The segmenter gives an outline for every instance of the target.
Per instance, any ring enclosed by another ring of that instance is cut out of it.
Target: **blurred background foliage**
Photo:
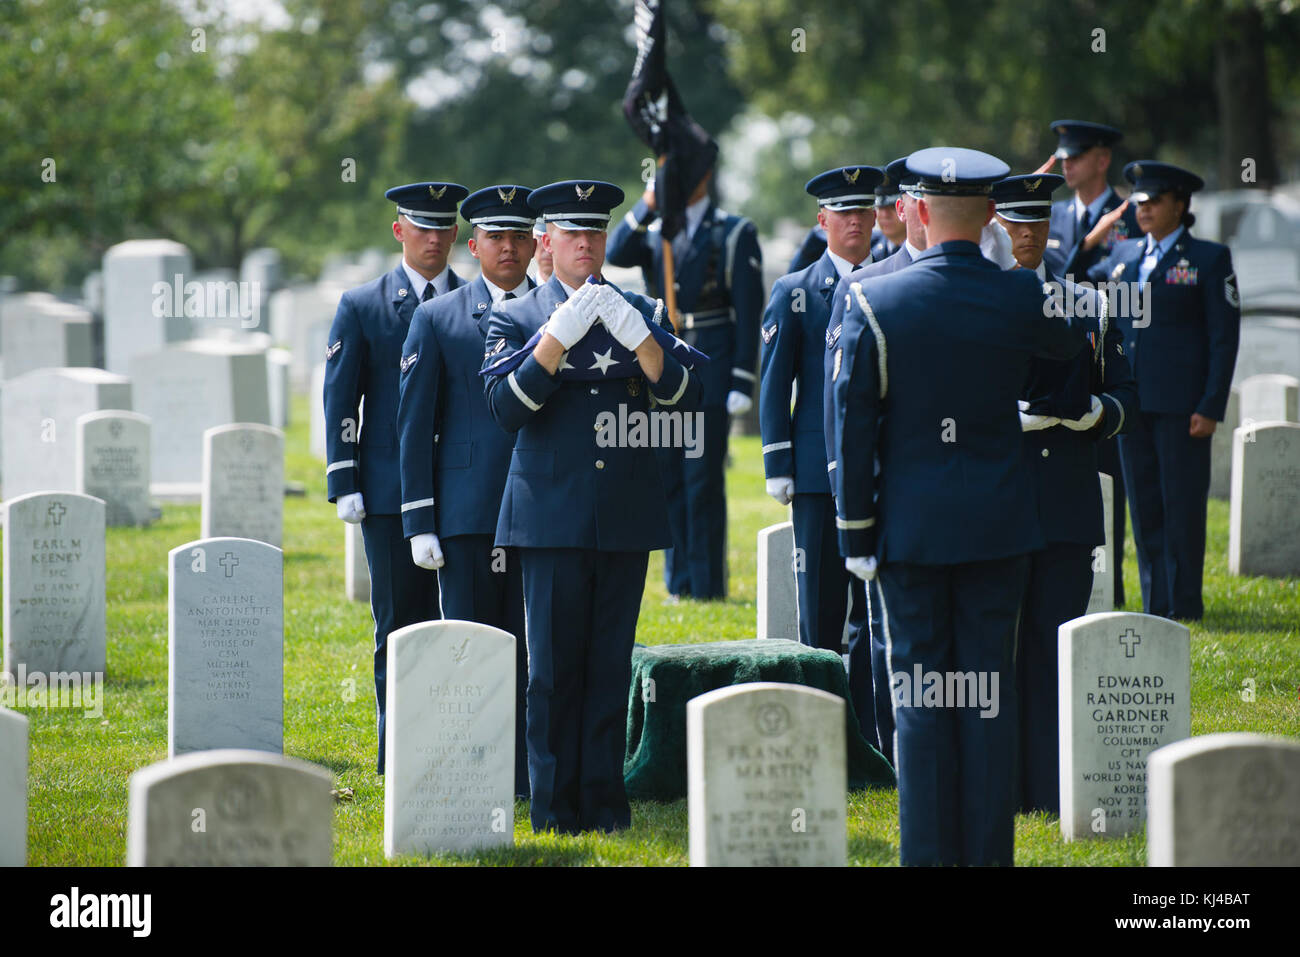
[[[114,242],[163,235],[188,244],[199,268],[235,267],[250,247],[277,246],[292,272],[313,274],[326,255],[385,243],[392,215],[382,193],[390,185],[424,179],[452,179],[472,189],[507,180],[530,186],[577,176],[612,180],[634,195],[641,190],[645,151],[623,120],[620,103],[635,58],[630,0],[69,0],[0,0],[0,269],[28,288],[72,289]],[[1240,186],[1243,159],[1252,159],[1258,186],[1300,178],[1296,147],[1300,138],[1300,16],[1291,0],[1151,0],[1141,3],[1088,0],[915,0],[906,4],[856,0],[667,0],[671,70],[691,111],[723,143],[721,189],[723,201],[770,230],[780,218],[812,219],[802,183],[819,170],[848,163],[883,163],[924,145],[954,144],[994,151],[1019,171],[1035,168],[1054,147],[1049,121],[1067,116],[1113,123],[1127,132],[1115,163],[1150,156],[1187,164],[1219,189]]]

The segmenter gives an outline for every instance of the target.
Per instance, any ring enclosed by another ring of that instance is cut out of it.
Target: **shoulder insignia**
[[[418,351],[400,359],[400,371],[403,375],[415,365],[418,360]]]
[[[762,336],[764,344],[769,344],[774,337],[777,331],[777,324],[774,320],[772,323],[762,328]]]
[[[333,358],[341,349],[343,344],[341,339],[331,345],[327,346],[326,353],[326,359],[327,361]]]
[[[835,326],[833,330],[828,330],[826,337],[826,341],[827,349],[833,349],[841,336],[843,324],[841,323]]]
[[[1224,289],[1225,299],[1230,306],[1234,308],[1239,308],[1240,304],[1240,298],[1237,283],[1237,278],[1234,272],[1225,279]]]

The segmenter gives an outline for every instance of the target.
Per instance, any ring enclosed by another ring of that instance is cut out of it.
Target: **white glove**
[[[356,524],[362,521],[366,516],[362,494],[358,492],[340,496],[336,501],[338,518],[350,524]]]
[[[766,493],[783,506],[790,504],[794,493],[794,482],[792,477],[779,477],[766,479]]]
[[[431,533],[422,533],[414,536],[410,539],[412,558],[413,562],[420,567],[431,570],[441,569],[445,562],[438,537]]]
[[[559,341],[566,351],[570,349],[585,336],[595,319],[595,312],[588,304],[598,286],[585,283],[570,298],[553,312],[544,327],[545,331]]]
[[[1049,428],[1062,423],[1059,417],[1031,414],[1026,411],[1029,405],[1026,400],[1018,400],[1020,421],[1022,432],[1034,431]]]
[[[851,557],[845,559],[845,568],[865,582],[872,580],[875,576],[877,568],[877,562],[875,556]]]
[[[1094,394],[1091,398],[1090,411],[1080,418],[1075,420],[1065,419],[1061,420],[1061,424],[1067,428],[1076,431],[1087,431],[1097,424],[1103,414],[1103,406],[1099,397]]]
[[[614,338],[629,351],[633,351],[651,335],[650,329],[639,312],[608,284],[603,284],[597,287],[598,292],[592,297],[595,303],[594,310]]]
[[[726,408],[729,415],[742,415],[748,412],[752,408],[753,402],[751,398],[743,393],[738,391],[733,390],[728,393],[726,401]]]

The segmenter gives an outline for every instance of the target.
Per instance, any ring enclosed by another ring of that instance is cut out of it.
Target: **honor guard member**
[[[877,227],[873,234],[871,250],[871,260],[878,263],[891,256],[901,248],[907,237],[907,224],[898,212],[897,201],[903,196],[897,183],[890,181],[886,176],[875,190],[875,206]]]
[[[786,274],[801,271],[816,262],[824,253],[827,247],[827,234],[820,224],[810,228],[791,260]]]
[[[1228,247],[1191,236],[1190,196],[1204,185],[1199,176],[1170,164],[1146,160],[1128,165],[1123,174],[1135,186],[1131,197],[1144,238],[1124,242],[1090,274],[1096,280],[1131,284],[1126,308],[1117,317],[1125,332],[1141,410],[1120,440],[1121,459],[1133,522],[1144,608],[1149,615],[1196,621],[1203,616],[1202,585],[1210,463],[1210,437],[1225,414],[1237,352],[1240,327],[1239,293]]]
[[[525,273],[532,257],[534,215],[527,204],[528,188],[504,184],[480,190],[462,201],[459,214],[471,225],[470,253],[481,263],[482,276],[420,306],[415,312],[402,350],[398,423],[401,444],[402,524],[416,566],[437,570],[444,618],[488,624],[516,636],[516,796],[528,797],[528,774],[525,729],[526,652],[521,571],[514,549],[494,547],[494,538],[514,437],[497,426],[486,403],[480,375],[491,304],[523,296],[534,285]]]
[[[1058,711],[1058,628],[1064,622],[1086,615],[1092,589],[1094,548],[1105,543],[1104,513],[1098,478],[1097,443],[1124,430],[1136,411],[1136,389],[1123,347],[1123,332],[1106,316],[1107,299],[1089,286],[1078,286],[1052,273],[1043,261],[1051,214],[1051,192],[1065,182],[1062,176],[1051,174],[1009,176],[991,189],[998,216],[1011,238],[1018,268],[1035,271],[1061,308],[1099,317],[1099,335],[1076,357],[1065,361],[1034,357],[1019,406],[1025,453],[1035,480],[1038,513],[1047,547],[1031,553],[1017,656],[1017,684],[1019,695],[1020,811],[1060,814]]]
[[[690,351],[667,331],[652,332],[652,324],[668,325],[662,304],[600,282],[609,212],[624,198],[617,186],[588,180],[555,183],[532,192],[529,205],[545,222],[555,271],[550,280],[518,300],[498,303],[491,313],[484,364],[488,402],[497,424],[516,435],[495,541],[519,549],[524,581],[528,655],[527,727],[533,828],[572,832],[627,828],[631,819],[623,778],[631,655],[650,551],[670,545],[662,478],[648,439],[619,435],[618,421],[646,417],[653,396],[657,415],[684,413],[699,406],[700,379],[675,357]]]
[[[864,584],[846,571],[839,555],[823,428],[823,359],[833,292],[840,279],[869,259],[869,241],[875,216],[876,188],[885,174],[871,165],[833,169],[808,181],[806,191],[818,200],[818,218],[828,237],[828,249],[813,265],[777,280],[762,323],[763,348],[760,397],[760,423],[767,492],[781,505],[792,505],[796,563],[800,642],[811,647],[840,650],[847,613],[850,624],[849,678],[852,703],[866,739],[877,742]],[[792,414],[791,391],[797,392]],[[849,585],[853,591],[850,610]]]
[[[751,221],[716,208],[708,193],[712,170],[697,187],[686,210],[687,227],[674,238],[673,251],[676,282],[679,332],[683,339],[712,360],[699,371],[703,390],[704,439],[702,456],[688,459],[680,448],[661,449],[658,457],[664,472],[673,545],[665,554],[665,581],[671,595],[720,600],[727,595],[725,466],[730,415],[742,415],[750,409],[757,384],[756,367],[763,288],[760,252],[756,230]],[[648,296],[662,296],[662,245],[652,189],[646,192],[609,238],[608,262],[617,266],[641,266]]]
[[[546,233],[545,224],[539,221],[533,226],[533,236],[536,241],[536,251],[534,257],[536,268],[536,283],[540,284],[548,281],[552,274],[552,259],[551,254],[542,248],[541,239]]]
[[[1053,203],[1050,231],[1044,261],[1053,274],[1079,282],[1086,281],[1089,270],[1106,258],[1120,241],[1141,236],[1134,204],[1124,200],[1106,181],[1114,146],[1122,140],[1122,133],[1114,127],[1081,121],[1059,120],[1050,125],[1059,138],[1054,157],[1060,160],[1066,186],[1074,192],[1074,198]],[[1123,557],[1126,523],[1126,500],[1117,439],[1109,439],[1098,444],[1100,471],[1113,477],[1112,540],[1115,544],[1112,565],[1115,608],[1124,606]]]
[[[834,399],[840,434],[840,544],[848,569],[867,580],[879,570],[892,675],[902,678],[895,691],[902,864],[1012,864],[1016,760],[1015,645],[1029,553],[1043,547],[1015,406],[1034,354],[1067,360],[1080,351],[1095,320],[1045,315],[1043,284],[1029,271],[1003,271],[982,256],[977,242],[994,211],[989,188],[1008,173],[1006,163],[978,151],[940,147],[915,152],[907,159],[923,197],[917,205],[931,246],[907,269],[851,284],[848,293],[866,320],[850,375],[835,378]],[[953,675],[975,675],[985,692],[934,701],[933,672],[951,689]]]
[[[384,773],[387,637],[392,630],[440,617],[436,574],[414,565],[402,530],[397,414],[402,347],[417,304],[464,283],[446,264],[456,237],[457,204],[469,191],[454,183],[418,183],[389,189],[384,195],[398,206],[392,234],[403,247],[403,261],[392,272],[343,294],[329,334],[324,389],[327,453],[327,492],[342,521],[361,524],[371,583],[371,608],[375,626],[374,670],[378,713],[378,773]],[[365,400],[365,428],[360,428],[360,407]]]
[[[854,271],[838,284],[834,293],[824,353],[823,428],[833,495],[837,495],[835,485],[839,473],[836,467],[838,455],[835,445],[836,430],[832,389],[836,358],[843,364],[838,375],[847,375],[846,363],[850,363],[865,322],[862,312],[852,308],[851,284],[874,276],[887,275],[910,265],[926,247],[925,226],[920,221],[917,209],[920,193],[908,189],[915,186],[916,177],[907,171],[905,156],[886,166],[881,189],[897,191],[894,208],[897,219],[904,225],[906,232],[901,248],[881,261],[868,264]],[[876,748],[893,764],[895,727],[879,580],[873,578],[863,586],[868,605],[871,667],[875,713]],[[853,692],[855,653],[863,654],[861,646],[850,650],[850,685]],[[861,719],[866,734],[867,722]]]

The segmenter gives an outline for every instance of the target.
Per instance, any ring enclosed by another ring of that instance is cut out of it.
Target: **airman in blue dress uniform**
[[[526,274],[535,244],[532,234],[534,215],[527,204],[528,188],[503,184],[476,191],[461,203],[460,213],[474,231],[468,247],[483,268],[480,278],[423,304],[415,311],[402,351],[398,423],[401,449],[402,523],[416,566],[437,570],[444,618],[484,623],[516,636],[516,795],[529,796],[525,717],[527,672],[522,579],[518,556],[512,549],[494,547],[494,538],[514,437],[496,425],[485,400],[480,375],[491,304],[525,295],[534,285]]]
[[[1117,317],[1124,330],[1141,410],[1120,440],[1121,461],[1131,510],[1145,612],[1164,617],[1198,621],[1203,615],[1202,587],[1210,461],[1210,436],[1224,417],[1236,359],[1240,327],[1240,297],[1228,247],[1191,236],[1190,196],[1204,185],[1199,176],[1170,164],[1146,160],[1128,164],[1123,174],[1135,187],[1130,199],[1138,205],[1138,225],[1147,236],[1120,244],[1090,275],[1098,281],[1129,284],[1128,308]],[[1140,318],[1133,307],[1142,286],[1150,296]]]
[[[1015,407],[1034,354],[1068,360],[1082,349],[1096,321],[1051,317],[1040,280],[1025,270],[1003,271],[980,254],[979,239],[994,211],[989,188],[1009,172],[1005,162],[976,151],[941,146],[912,153],[906,165],[918,177],[919,211],[930,245],[907,269],[851,284],[847,294],[866,320],[847,378],[839,344],[832,374],[839,449],[840,547],[850,571],[867,580],[879,570],[895,695],[902,864],[1012,864],[1017,715],[1014,675],[1016,635],[1030,552],[1044,547]],[[967,688],[982,680],[989,700],[977,705],[954,689],[964,675]],[[934,681],[955,691],[935,701]]]
[[[1059,138],[1055,157],[1060,160],[1066,186],[1074,191],[1074,198],[1053,203],[1048,243],[1043,261],[1053,274],[1077,282],[1086,282],[1088,272],[1112,252],[1117,243],[1140,236],[1135,205],[1124,200],[1106,181],[1114,146],[1122,140],[1122,133],[1114,127],[1083,121],[1059,120],[1050,125]],[[1126,522],[1126,501],[1117,439],[1104,439],[1098,444],[1099,470],[1113,477],[1114,498],[1112,519],[1114,602],[1117,608],[1124,606],[1123,559]]]
[[[761,370],[760,423],[767,491],[780,505],[792,505],[795,547],[800,641],[808,646],[840,650],[847,613],[850,623],[850,692],[864,736],[873,744],[877,741],[865,594],[861,582],[847,573],[839,554],[823,427],[823,359],[833,293],[838,281],[870,258],[869,244],[876,202],[875,188],[883,179],[883,171],[866,165],[833,169],[809,180],[805,189],[818,200],[818,218],[828,237],[828,250],[811,266],[776,280],[762,326],[764,345]],[[797,381],[797,397],[791,414],[791,395]]]
[[[873,276],[887,275],[909,266],[926,247],[925,228],[919,220],[917,205],[920,193],[908,189],[915,186],[916,177],[906,170],[907,157],[901,157],[885,167],[882,185],[878,188],[877,207],[892,200],[896,216],[904,226],[906,234],[899,248],[883,260],[865,265],[840,281],[834,294],[824,353],[823,428],[833,495],[838,474],[836,466],[834,403],[832,394],[834,363],[838,351],[841,363],[850,364],[863,328],[861,310],[846,309],[852,284]],[[890,687],[889,657],[879,580],[874,578],[862,584],[868,607],[872,693],[875,708],[874,729],[877,737],[873,743],[885,758],[893,763],[895,725]],[[854,688],[855,681],[866,677],[860,665],[855,676],[856,658],[867,651],[859,644],[850,649],[850,686],[857,701],[858,693]],[[848,375],[846,366],[839,371],[841,376]],[[868,728],[864,718],[864,735]]]
[[[403,262],[391,272],[343,294],[329,334],[324,385],[327,457],[327,490],[341,520],[361,524],[371,582],[371,608],[375,626],[374,670],[378,716],[378,773],[384,773],[387,637],[392,630],[440,617],[436,574],[413,564],[402,530],[397,414],[402,346],[417,304],[464,284],[446,262],[456,236],[457,205],[469,192],[458,184],[427,182],[392,188],[384,195],[398,206],[392,234],[403,246]],[[365,400],[365,422],[361,428],[360,407]]]
[[[600,282],[609,212],[623,200],[622,190],[610,184],[587,180],[555,183],[532,192],[528,203],[547,224],[546,244],[554,259],[552,279],[519,299],[496,304],[489,321],[483,370],[490,409],[498,425],[516,436],[496,532],[496,545],[517,548],[523,571],[528,653],[527,728],[533,828],[571,832],[627,828],[631,819],[623,778],[632,649],[650,551],[670,545],[663,480],[644,432],[614,435],[613,422],[647,416],[653,399],[658,415],[687,414],[701,402],[701,379],[677,358],[690,350],[668,332],[662,304]]]
[[[1099,335],[1075,358],[1064,361],[1034,357],[1020,403],[1024,450],[1034,478],[1039,517],[1047,547],[1031,553],[1017,656],[1021,761],[1019,807],[1025,812],[1042,811],[1059,815],[1058,632],[1060,624],[1086,614],[1093,583],[1094,548],[1105,542],[1104,514],[1098,479],[1097,443],[1123,431],[1136,413],[1136,389],[1123,347],[1123,332],[1108,319],[1106,298],[1090,287],[1078,286],[1054,274],[1043,261],[1051,214],[1051,194],[1065,179],[1052,173],[1010,176],[992,187],[998,216],[1011,237],[1018,268],[1034,271],[1064,308],[1099,317]]]
[[[757,385],[756,365],[763,300],[761,255],[754,223],[717,208],[708,193],[711,171],[697,188],[686,211],[687,228],[674,238],[673,250],[681,338],[712,359],[700,372],[705,427],[704,454],[698,458],[686,458],[681,449],[660,450],[659,459],[665,475],[673,547],[665,553],[665,580],[669,594],[710,600],[727,597],[725,468],[730,415],[742,415],[751,408]],[[648,190],[609,237],[608,260],[612,265],[641,267],[649,296],[662,296],[663,256],[653,192]]]

